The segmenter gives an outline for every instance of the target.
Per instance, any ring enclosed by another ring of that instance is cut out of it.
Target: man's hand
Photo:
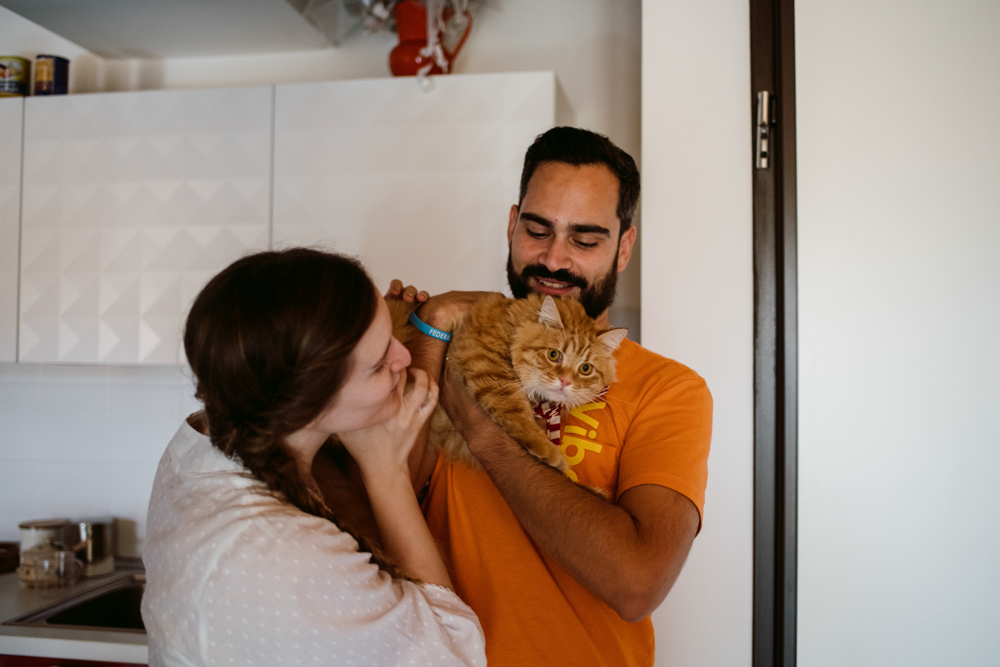
[[[420,304],[427,301],[430,298],[428,292],[418,289],[412,285],[404,287],[402,281],[398,279],[392,279],[389,289],[385,296],[386,300],[398,299],[408,303],[416,303]]]
[[[478,402],[457,372],[446,363],[441,379],[440,390],[440,405],[444,408],[456,430],[460,433],[502,433],[500,428]],[[477,458],[486,453],[482,448],[512,448],[527,453],[522,447],[510,438],[485,438],[466,439],[470,450]]]
[[[475,302],[484,297],[494,293],[483,291],[451,291],[431,298],[418,309],[418,316],[426,323],[445,332],[451,332],[462,319]]]
[[[477,423],[484,425],[483,420],[490,420],[489,416],[482,410],[475,398],[465,385],[463,380],[455,369],[451,368],[446,360],[445,366],[442,373],[439,398],[440,404],[445,410],[453,424],[459,432],[475,429]]]

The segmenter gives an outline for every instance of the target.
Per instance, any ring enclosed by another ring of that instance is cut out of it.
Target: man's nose
[[[558,239],[554,239],[549,245],[546,251],[540,259],[541,264],[551,271],[571,268],[571,261],[565,241]]]

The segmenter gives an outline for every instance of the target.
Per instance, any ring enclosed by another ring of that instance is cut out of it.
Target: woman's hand
[[[400,408],[394,416],[381,423],[365,429],[337,434],[345,447],[358,464],[367,485],[370,477],[383,475],[391,471],[403,470],[409,479],[408,456],[421,429],[432,413],[438,398],[438,386],[423,370],[410,368],[413,378],[412,386],[407,390],[407,373],[401,373],[396,389],[400,398]]]
[[[400,410],[394,416],[382,423],[366,429],[339,434],[341,440],[360,468],[385,551],[409,577],[453,589],[450,577],[421,512],[410,478],[407,458],[422,427],[430,416],[437,402],[438,387],[422,369],[412,369],[413,387],[406,392],[406,376],[402,373],[397,389],[401,398]]]

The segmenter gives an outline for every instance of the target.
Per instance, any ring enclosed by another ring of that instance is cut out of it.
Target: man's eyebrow
[[[554,226],[552,222],[545,218],[539,215],[533,213],[527,212],[523,212],[519,214],[521,218],[531,221],[546,227],[550,229]]]
[[[600,225],[592,224],[580,224],[579,223],[569,225],[569,230],[571,233],[584,234],[598,234],[606,237],[610,237],[610,232],[607,228]],[[550,229],[554,227],[553,223],[547,219],[539,215],[528,212],[520,213],[520,217],[531,221]]]
[[[606,237],[610,237],[610,231],[603,226],[590,224],[570,224],[570,232],[581,234],[598,234]]]

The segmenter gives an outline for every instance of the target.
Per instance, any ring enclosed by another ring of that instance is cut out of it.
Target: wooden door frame
[[[753,667],[794,667],[796,660],[797,559],[797,336],[796,179],[794,24],[794,0],[750,0],[751,86],[750,114],[751,140],[756,143],[757,91],[768,91],[773,99],[769,169],[753,168],[754,323],[754,496]]]

